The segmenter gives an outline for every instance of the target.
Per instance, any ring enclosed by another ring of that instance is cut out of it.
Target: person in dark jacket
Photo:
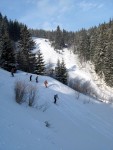
[[[38,75],[36,78],[36,83],[38,83]]]
[[[13,69],[12,67],[11,72],[12,77],[14,77],[14,67]]]
[[[58,96],[58,94],[55,94],[54,97],[54,103],[56,104],[57,99],[59,99]]]
[[[30,75],[30,81],[32,81],[32,75]]]

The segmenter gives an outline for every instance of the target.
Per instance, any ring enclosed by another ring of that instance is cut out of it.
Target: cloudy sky
[[[8,17],[8,19],[15,20],[17,20],[25,24],[30,28],[39,29],[51,30],[55,30],[58,25],[63,29],[70,31],[76,31],[82,28],[86,28],[87,29],[91,27],[96,25],[96,26],[100,24],[98,23],[108,22],[112,17],[113,19],[113,0],[0,0],[0,12]]]

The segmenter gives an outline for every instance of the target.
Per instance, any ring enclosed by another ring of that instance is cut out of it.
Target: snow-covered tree
[[[18,51],[17,58],[20,69],[22,69],[24,71],[28,72],[32,72],[34,71],[35,57],[35,56],[32,52],[33,48],[34,50],[35,44],[32,39],[30,34],[26,26],[22,26],[21,29],[20,33],[21,33],[20,35],[20,39],[18,43],[18,49],[19,49]]]
[[[61,74],[61,81],[62,83],[67,85],[68,75],[67,71],[66,66],[63,59],[62,59],[60,72]]]
[[[2,67],[10,71],[11,68],[9,68],[9,65],[13,64],[14,62],[15,64],[15,55],[13,45],[10,39],[8,31],[7,19],[6,17],[2,20],[0,19],[1,20],[0,23],[1,21],[0,28],[0,61],[2,65]]]
[[[58,58],[57,64],[55,70],[55,77],[56,79],[64,84],[67,84],[68,75],[66,67],[63,59],[62,58],[62,62],[61,63],[59,59]]]
[[[34,71],[36,74],[43,75],[45,74],[45,68],[44,59],[42,54],[40,50],[38,50],[37,54],[36,52],[36,57],[35,70]]]

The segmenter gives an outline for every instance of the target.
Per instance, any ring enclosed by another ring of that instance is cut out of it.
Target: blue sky
[[[8,19],[17,20],[25,24],[30,28],[39,29],[51,30],[55,30],[58,25],[63,29],[70,31],[76,31],[82,29],[80,28],[85,28],[87,29],[91,27],[96,25],[97,26],[102,23],[104,22],[108,22],[112,17],[113,19],[113,0],[0,0],[0,12],[8,17]]]

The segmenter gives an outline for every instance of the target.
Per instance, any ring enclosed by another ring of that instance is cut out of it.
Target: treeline
[[[106,82],[109,86],[113,86],[113,20],[110,20],[109,23],[104,23],[100,25],[97,27],[90,28],[89,30],[82,29],[82,30],[76,33],[75,32],[74,47],[74,53],[78,53],[81,61],[91,61],[95,66],[95,70],[100,77],[104,78]]]
[[[6,16],[2,16],[1,12],[0,14],[0,67],[1,67],[9,71],[11,71],[12,68],[18,69],[26,72],[33,73],[40,75],[49,75],[53,77],[61,82],[65,84],[67,84],[67,76],[68,78],[67,72],[64,61],[62,59],[62,62],[57,65],[56,64],[56,69],[54,69],[46,64],[45,63],[43,56],[39,48],[36,53],[33,53],[34,48],[36,48],[35,45],[34,40],[33,42],[32,36],[27,27],[27,26],[17,21],[8,20]],[[60,78],[59,76],[60,74]]]
[[[28,29],[26,25],[23,24],[18,22],[19,21],[14,21],[8,20],[6,16],[4,17],[0,12],[0,67],[1,67],[9,71],[11,71],[12,68],[16,68],[21,70],[24,71],[32,73],[38,73],[37,64],[41,63],[40,64],[40,66],[44,66],[44,62],[42,60],[43,58],[39,60],[38,61],[38,56],[41,53],[33,54],[32,51],[35,47],[35,44]],[[44,68],[42,69],[40,69],[40,74],[44,74]]]
[[[96,26],[91,28],[87,30],[85,29],[81,29],[80,31],[74,32],[69,32],[63,29],[62,31],[58,25],[57,29],[54,31],[35,30],[31,29],[29,30],[33,37],[34,36],[42,38],[48,38],[51,42],[54,47],[54,49],[58,49],[62,50],[65,47],[70,47],[73,51],[73,52],[78,54],[81,62],[85,62],[90,61],[95,65],[95,70],[100,77],[104,78],[106,82],[109,86],[113,86],[113,20],[111,20],[107,23],[100,24],[97,28]]]
[[[61,50],[65,47],[69,47],[73,44],[74,40],[75,33],[73,32],[69,32],[63,29],[62,31],[58,25],[57,28],[55,31],[47,31],[40,29],[41,30],[35,29],[37,30],[31,29],[29,29],[30,32],[32,36],[42,38],[46,38],[50,40],[52,45],[57,51],[57,49]]]
[[[31,38],[31,36],[28,30],[26,25],[23,24],[18,22],[19,21],[14,21],[8,20],[6,16],[4,17],[0,12],[0,66],[5,69],[9,71],[10,71],[12,67],[16,68],[18,66],[19,69],[25,71],[29,72],[33,71],[34,67],[34,66],[32,67],[33,69],[30,68],[33,62],[32,63],[34,55],[31,53],[31,51],[34,47],[35,44]]]
[[[65,30],[61,30],[59,26],[56,27],[58,28],[54,31],[37,30],[29,29],[28,30],[27,26],[17,21],[8,20],[6,16],[2,16],[1,12],[0,15],[0,65],[1,67],[10,71],[12,67],[18,67],[18,69],[28,72],[39,74],[50,74],[52,73],[47,73],[47,64],[45,64],[43,57],[40,51],[39,51],[35,54],[31,52],[35,48],[35,44],[32,38],[32,36],[50,39],[51,43],[55,50],[61,50],[65,47],[72,48],[73,52],[78,54],[81,62],[85,62],[90,61],[95,64],[95,70],[99,75],[100,77],[104,78],[106,82],[109,86],[113,86],[113,20],[111,20],[107,23],[100,24],[98,27],[93,27],[87,30],[83,29],[77,32],[70,32]],[[57,69],[53,71],[52,72],[54,77],[57,78]],[[67,72],[63,75],[67,74]],[[52,70],[52,66],[51,69],[49,70]],[[61,80],[60,78],[57,79]],[[58,68],[57,65],[56,68]],[[65,64],[64,67],[65,69]]]

